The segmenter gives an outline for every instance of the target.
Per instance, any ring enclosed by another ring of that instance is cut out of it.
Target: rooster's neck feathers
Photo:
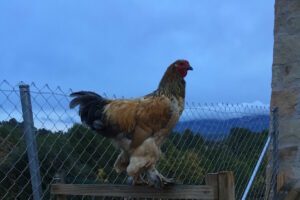
[[[175,96],[173,97],[180,98],[178,97],[185,98],[185,80],[176,72],[174,68],[170,67],[169,67],[165,73],[159,84],[159,86],[156,92],[159,95],[164,95],[170,97]]]

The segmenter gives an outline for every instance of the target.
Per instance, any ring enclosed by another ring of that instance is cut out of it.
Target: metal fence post
[[[271,134],[272,140],[272,162],[273,160],[272,166],[273,180],[271,179],[273,181],[272,185],[272,189],[273,199],[276,199],[277,195],[277,176],[279,167],[278,156],[278,144],[279,124],[278,107],[276,107],[272,109],[272,130]]]
[[[242,199],[242,200],[246,200],[248,193],[249,192],[251,187],[253,184],[254,179],[258,171],[267,150],[267,149],[269,146],[271,138],[271,136],[269,136],[262,151],[262,153],[261,153],[256,165],[252,173],[251,177],[243,194]]]
[[[24,132],[26,140],[27,150],[28,159],[30,171],[32,188],[33,194],[33,199],[36,200],[40,200],[42,196],[42,187],[41,182],[40,169],[38,159],[37,145],[36,142],[34,126],[33,119],[32,108],[30,94],[29,85],[21,85],[19,86],[20,92],[20,97],[21,101],[22,109],[24,124]]]

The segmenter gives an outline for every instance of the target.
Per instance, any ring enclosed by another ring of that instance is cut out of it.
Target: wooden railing
[[[189,199],[212,200],[235,200],[235,194],[234,177],[232,172],[221,172],[215,173],[207,174],[206,179],[206,185],[176,185],[167,187],[163,189],[159,189],[146,186],[137,186],[106,184],[68,184],[60,183],[52,184],[51,189],[51,193],[55,195],[57,200],[66,200],[67,195],[90,196],[115,197],[145,198],[173,199]]]

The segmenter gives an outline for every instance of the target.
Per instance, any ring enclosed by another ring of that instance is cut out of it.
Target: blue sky
[[[167,66],[175,60],[181,58],[188,60],[195,69],[187,75],[187,101],[202,102],[228,102],[235,103],[259,101],[265,104],[269,103],[271,91],[271,74],[273,43],[274,0],[254,0],[250,1],[232,0],[221,1],[217,0],[121,0],[104,1],[96,0],[77,1],[71,0],[47,0],[41,1],[35,0],[21,1],[11,0],[0,2],[0,80],[6,79],[12,84],[17,84],[20,80],[29,83],[33,82],[41,86],[47,83],[53,87],[58,86],[75,90],[90,90],[102,93],[115,94],[119,96],[132,97],[144,95],[155,89]]]

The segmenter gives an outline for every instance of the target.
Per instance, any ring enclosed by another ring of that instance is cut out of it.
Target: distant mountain
[[[263,130],[269,129],[270,118],[269,115],[249,115],[244,117],[225,119],[198,119],[186,121],[179,121],[174,130],[182,133],[185,129],[189,128],[192,132],[196,133],[200,133],[204,137],[213,139],[217,137],[219,138],[221,137],[223,138],[228,136],[232,128],[247,128],[254,132],[260,132]]]

